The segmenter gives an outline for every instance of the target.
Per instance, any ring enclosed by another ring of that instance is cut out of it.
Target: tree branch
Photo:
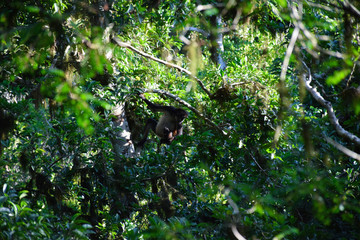
[[[199,28],[193,27],[189,26],[191,27],[185,27],[181,35],[184,36],[185,36],[188,31],[193,31],[198,32],[202,34],[207,38],[210,36],[210,33],[204,30]]]
[[[358,161],[360,161],[360,155],[353,151],[340,144],[332,139],[326,136],[325,137],[326,142],[327,142],[332,145],[337,149],[346,155]]]
[[[359,18],[360,16],[360,11],[348,1],[346,0],[344,1],[339,1],[339,3],[343,6],[345,10],[353,16]]]
[[[337,117],[336,116],[331,103],[323,98],[322,95],[318,92],[316,88],[311,86],[310,84],[312,80],[312,77],[311,72],[309,68],[303,60],[302,62],[305,68],[308,72],[308,78],[307,80],[305,75],[301,79],[303,82],[306,88],[318,103],[319,103],[326,109],[329,119],[330,122],[334,127],[338,135],[354,143],[359,146],[360,146],[360,138],[344,129],[339,123],[339,121]]]
[[[115,37],[111,38],[115,41],[118,46],[126,48],[144,57],[160,63],[173,68],[177,69],[180,71],[185,73],[189,76],[197,81],[200,86],[204,91],[204,92],[210,96],[212,96],[211,95],[210,91],[206,88],[202,81],[191,73],[190,71],[175,64],[173,64],[155,57],[142,51],[137,49],[131,45],[127,43],[123,42],[117,37]]]

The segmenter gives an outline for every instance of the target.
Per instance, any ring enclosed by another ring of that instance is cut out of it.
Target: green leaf
[[[54,68],[50,68],[49,70],[48,68],[48,73],[54,76],[61,77],[59,78],[64,78],[65,76],[65,75],[64,71],[63,71],[59,69]]]
[[[9,202],[13,207],[15,216],[17,216],[18,212],[18,208],[17,205],[10,201]]]
[[[284,238],[288,235],[293,234],[298,234],[299,232],[300,231],[296,228],[293,227],[289,229],[284,231],[277,235],[272,239],[277,240],[279,240]]]
[[[5,207],[0,207],[0,213],[10,213],[10,209]]]
[[[329,85],[335,85],[341,82],[341,80],[342,80],[350,73],[350,69],[342,69],[344,70],[335,71],[333,75],[328,77],[326,80],[326,83]]]
[[[287,6],[287,1],[285,0],[277,0],[277,2],[281,7],[286,8]]]
[[[355,113],[357,116],[360,112],[360,101],[359,103],[355,103],[354,105]]]
[[[33,13],[39,13],[40,12],[40,8],[35,6],[27,6],[26,8],[28,12]]]
[[[213,16],[218,14],[219,12],[220,11],[216,8],[213,8],[209,9],[205,11],[205,15],[209,16]]]
[[[28,192],[29,191],[26,190],[22,191],[19,197],[19,199],[21,199],[27,196]]]

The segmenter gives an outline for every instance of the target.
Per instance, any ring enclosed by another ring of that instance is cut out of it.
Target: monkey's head
[[[188,112],[182,109],[177,109],[175,116],[178,123],[182,123],[184,120],[184,119],[188,117]]]

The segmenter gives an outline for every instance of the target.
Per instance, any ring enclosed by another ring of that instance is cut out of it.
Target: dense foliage
[[[129,1],[123,0],[15,0],[0,2],[0,139],[0,239],[357,239],[360,234],[360,190],[359,148],[360,78],[360,4],[354,0],[287,1],[283,0],[216,1],[210,0]],[[159,118],[137,96],[144,92],[147,99],[159,104],[181,107],[190,113],[184,124],[184,133],[168,146],[159,146],[159,140],[154,134],[142,150],[134,151],[134,144],[141,139],[147,118]],[[123,109],[122,115],[116,113],[116,109]],[[124,137],[128,131],[131,139]]]

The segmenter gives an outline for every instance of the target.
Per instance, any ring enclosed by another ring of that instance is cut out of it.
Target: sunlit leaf
[[[219,12],[220,11],[216,8],[215,7],[208,9],[205,11],[205,15],[209,16],[213,16],[218,14]]]
[[[19,199],[23,199],[24,198],[28,195],[28,191],[24,190],[26,191],[22,191],[19,197]]]
[[[346,78],[346,76],[352,71],[349,69],[342,69],[344,70],[335,71],[333,75],[329,76],[326,80],[326,83],[330,85],[335,85],[339,83],[344,79]]]
[[[276,1],[281,7],[286,8],[287,6],[287,1],[285,0],[276,0]]]

